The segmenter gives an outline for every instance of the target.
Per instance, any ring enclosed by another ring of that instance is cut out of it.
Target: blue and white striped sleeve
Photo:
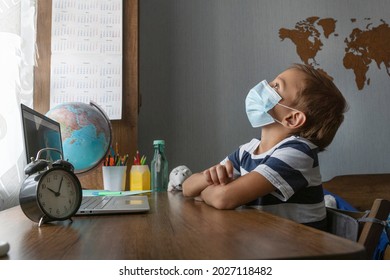
[[[273,194],[285,202],[300,189],[310,186],[321,185],[321,177],[315,174],[320,174],[318,171],[318,162],[317,153],[304,143],[297,141],[293,141],[284,144],[274,151],[266,161],[254,170],[258,172],[268,179],[278,190]]]

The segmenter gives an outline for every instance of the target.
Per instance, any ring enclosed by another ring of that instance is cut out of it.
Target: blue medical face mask
[[[268,83],[266,80],[264,80],[250,90],[245,100],[246,110],[247,115],[252,127],[261,127],[275,122],[282,123],[274,118],[267,112],[278,104],[288,109],[295,110],[295,109],[279,103],[282,98]]]

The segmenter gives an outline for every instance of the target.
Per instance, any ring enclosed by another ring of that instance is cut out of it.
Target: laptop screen
[[[23,127],[25,147],[26,151],[27,163],[31,162],[31,157],[36,158],[38,151],[44,148],[52,148],[57,149],[61,152],[61,156],[57,151],[46,151],[41,154],[40,158],[48,160],[53,161],[60,159],[63,154],[61,135],[60,127],[59,123],[37,112],[22,104],[21,107]]]

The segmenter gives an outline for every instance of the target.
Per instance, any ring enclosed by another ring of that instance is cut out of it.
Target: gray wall
[[[244,100],[249,89],[263,79],[271,80],[292,63],[301,62],[295,50],[295,45],[287,39],[282,42],[278,36],[279,28],[293,28],[297,22],[311,16],[331,17],[337,20],[336,36],[329,37],[323,49],[316,58],[318,63],[335,78],[334,82],[344,94],[350,105],[345,121],[332,144],[320,157],[323,179],[327,180],[340,174],[389,172],[390,149],[387,144],[390,134],[388,123],[390,119],[390,81],[385,69],[379,70],[375,64],[371,64],[368,74],[371,78],[370,85],[359,91],[355,83],[353,71],[344,69],[342,62],[345,46],[343,41],[353,29],[350,18],[363,19],[370,16],[376,24],[381,18],[390,23],[388,14],[390,2],[386,0],[372,2],[368,1],[308,0],[291,1],[283,0],[264,1],[258,0],[140,0],[140,93],[142,97],[142,105],[139,117],[139,150],[151,160],[153,139],[165,139],[167,143],[167,155],[171,169],[176,166],[184,164],[194,171],[200,171],[218,162],[240,145],[260,135],[260,130],[251,128],[245,113]]]

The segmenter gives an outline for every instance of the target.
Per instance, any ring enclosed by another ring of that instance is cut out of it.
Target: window
[[[18,199],[20,184],[25,178],[23,170],[26,163],[24,148],[20,111],[20,104],[23,103],[28,106],[32,107],[33,97],[33,72],[35,53],[36,0],[0,0],[0,95],[1,99],[0,104],[0,210],[2,210],[18,204]]]

